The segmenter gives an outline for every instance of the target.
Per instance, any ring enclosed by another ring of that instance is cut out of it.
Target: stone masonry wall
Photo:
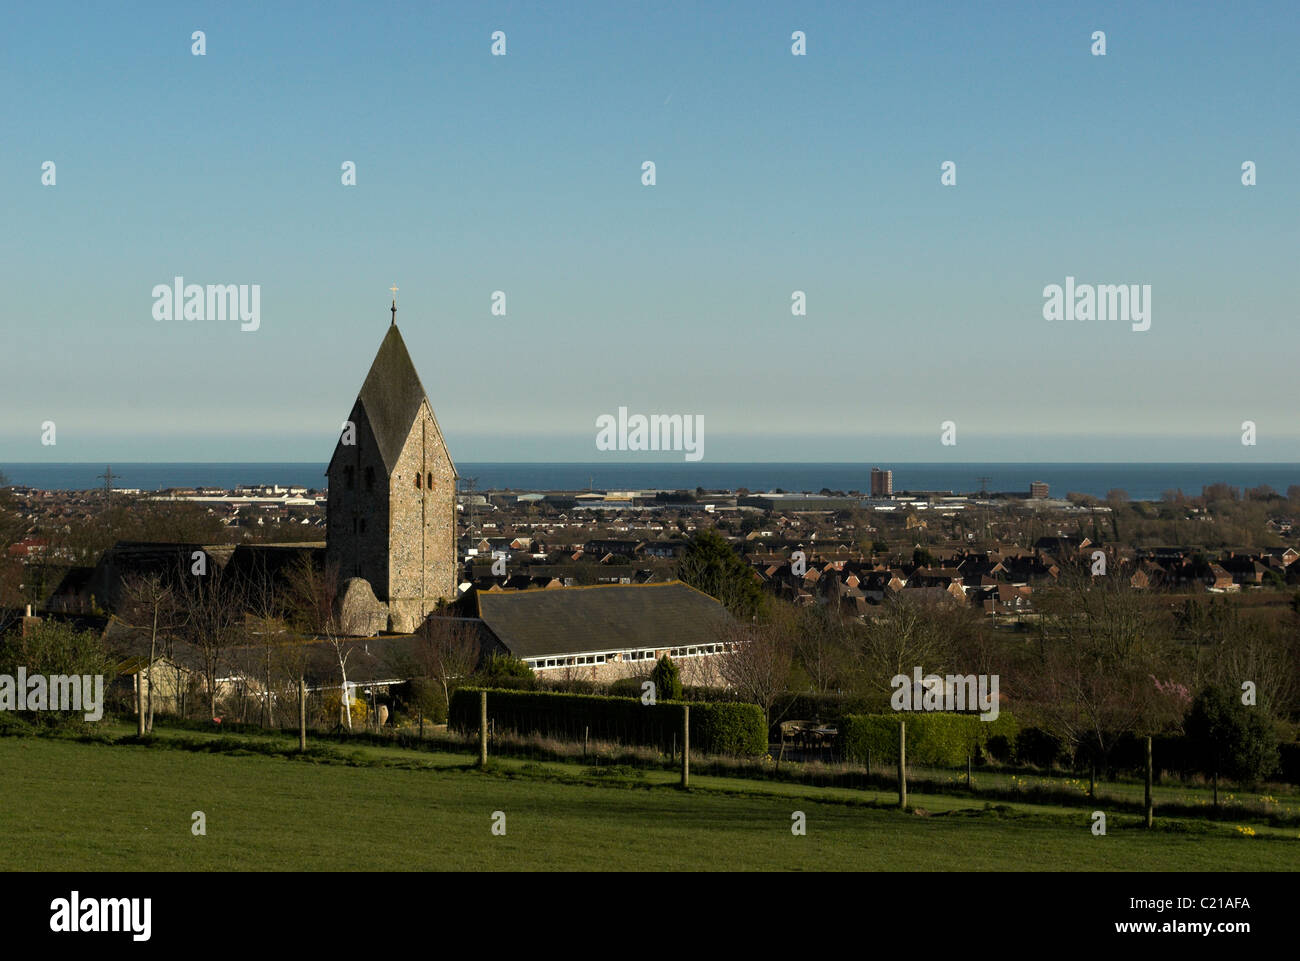
[[[389,589],[389,486],[384,465],[363,407],[357,402],[348,418],[356,427],[354,446],[342,444],[342,432],[328,475],[327,528],[326,564],[336,566],[339,578],[362,577],[368,581],[378,599],[386,600]],[[347,470],[351,467],[350,486]]]
[[[455,471],[428,402],[423,402],[396,464],[389,491],[390,517],[389,542],[389,599],[394,631],[413,631],[441,599],[452,600],[456,595],[457,569],[455,495]],[[417,472],[421,482],[416,486]]]

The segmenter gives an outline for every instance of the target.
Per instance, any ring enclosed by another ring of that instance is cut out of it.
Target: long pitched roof
[[[664,648],[717,643],[732,616],[716,600],[677,580],[661,584],[623,585],[538,589],[477,594],[479,616],[511,653],[518,658],[624,649]]]

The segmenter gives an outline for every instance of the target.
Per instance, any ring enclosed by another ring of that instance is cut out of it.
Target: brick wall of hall
[[[445,445],[426,401],[421,408],[397,462],[390,484],[389,595],[395,630],[414,630],[421,615],[433,609],[439,598],[454,599],[456,584],[456,552],[455,475]],[[417,472],[421,482],[416,486]]]
[[[348,418],[355,426],[355,445],[344,445],[340,439],[328,475],[327,527],[327,564],[336,566],[340,580],[356,576],[368,580],[377,598],[383,599],[388,589],[389,551],[388,505],[389,487],[385,467],[364,409],[358,403]]]

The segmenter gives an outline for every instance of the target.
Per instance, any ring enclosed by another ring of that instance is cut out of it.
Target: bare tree
[[[304,557],[291,571],[289,577],[289,602],[300,624],[306,631],[330,645],[340,673],[340,725],[352,731],[347,664],[354,647],[342,634],[338,607],[339,597],[339,580],[337,568],[333,565],[319,565],[309,557]]]
[[[775,703],[788,688],[792,664],[792,644],[787,626],[779,622],[745,624],[739,621],[728,625],[723,632],[725,651],[718,656],[720,676],[745,700],[762,708],[769,727],[774,721],[772,714]]]
[[[852,626],[833,605],[819,605],[806,608],[796,615],[789,605],[775,606],[772,619],[783,624],[793,637],[793,652],[797,663],[803,669],[816,692],[825,693],[833,687],[842,675],[850,647]]]
[[[1104,765],[1119,736],[1127,732],[1152,732],[1171,723],[1178,713],[1175,678],[1160,677],[1169,661],[1163,655],[1167,633],[1158,612],[1145,594],[1132,588],[1122,569],[1097,577],[1072,569],[1064,571],[1058,585],[1037,595],[1036,604],[1040,612],[1036,650],[1023,667],[1024,692],[1032,700],[1046,727],[1069,745],[1085,748]]]
[[[248,587],[250,613],[254,622],[251,626],[261,642],[261,661],[259,667],[263,675],[263,725],[269,727],[273,724],[272,703],[274,688],[272,672],[274,650],[285,642],[287,635],[281,591],[276,580],[267,571],[260,571]]]
[[[902,593],[884,602],[879,613],[866,624],[856,648],[856,660],[867,689],[878,694],[887,694],[893,689],[892,680],[897,675],[911,676],[917,666],[928,672],[936,672],[946,667],[953,656],[953,632],[969,618],[969,611],[943,601],[917,600]]]
[[[1239,691],[1244,681],[1255,683],[1259,705],[1280,720],[1290,716],[1295,702],[1300,674],[1300,640],[1294,631],[1254,619],[1242,619],[1239,630],[1227,639],[1218,659],[1215,682],[1224,687]]]
[[[204,679],[208,693],[210,717],[216,718],[217,685],[220,672],[229,652],[242,638],[245,629],[246,589],[236,578],[225,573],[221,567],[212,563],[210,556],[204,563],[205,573],[196,573],[193,566],[182,571],[177,588],[178,600],[187,613],[184,633],[200,654]]]
[[[450,691],[457,682],[471,674],[477,666],[480,658],[480,640],[477,626],[472,622],[451,617],[434,615],[427,618],[416,634],[416,656],[419,667],[426,676],[436,681],[441,687],[445,703],[450,704]]]
[[[145,719],[145,730],[151,732],[153,727],[155,675],[160,635],[169,639],[181,621],[178,609],[177,592],[159,573],[140,576],[130,576],[124,579],[119,613],[123,620],[137,630],[148,633],[150,643],[148,664],[146,704],[141,706]]]

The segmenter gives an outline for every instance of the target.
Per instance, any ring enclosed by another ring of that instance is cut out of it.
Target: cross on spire
[[[395,284],[389,288],[393,295],[391,310],[392,316],[391,325],[395,326],[396,307],[395,298],[396,293],[399,288]]]

